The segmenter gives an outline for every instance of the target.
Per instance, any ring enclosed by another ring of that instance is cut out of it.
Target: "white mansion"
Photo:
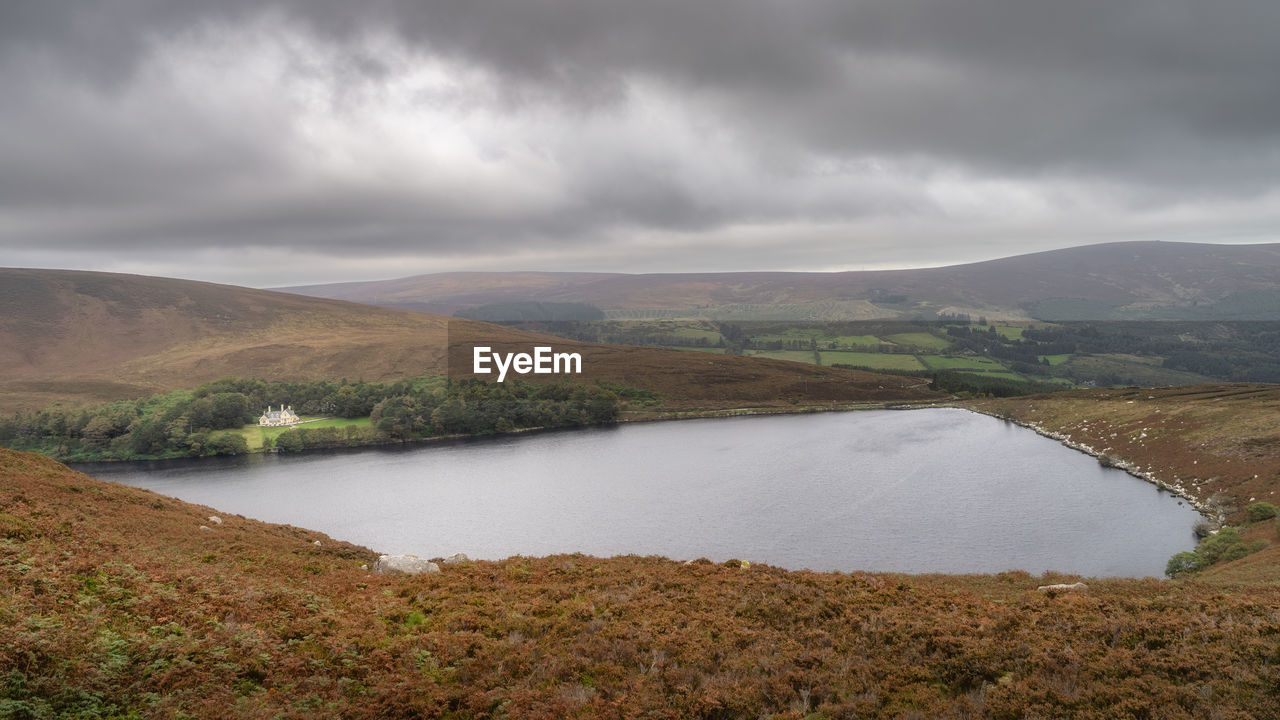
[[[258,422],[259,426],[267,427],[290,426],[294,425],[300,422],[299,416],[293,412],[292,407],[281,405],[280,410],[273,410],[269,407],[260,417]]]

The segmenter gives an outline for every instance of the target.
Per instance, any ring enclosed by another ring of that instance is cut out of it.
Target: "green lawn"
[[[724,354],[724,348],[717,347],[697,346],[670,346],[670,349],[704,352],[716,354]]]
[[[967,357],[950,357],[934,355],[922,355],[918,358],[931,370],[965,370],[1001,372],[1005,370],[1004,366],[989,358],[979,356]]]
[[[313,416],[302,416],[303,423],[293,427],[283,427],[265,428],[254,424],[242,426],[237,432],[244,436],[251,452],[262,449],[266,438],[274,439],[287,430],[298,428],[344,427],[351,426],[370,427],[370,421],[368,417],[351,419],[345,418],[330,418],[321,420]],[[305,422],[312,419],[314,422]]]
[[[804,341],[815,339],[820,348],[826,348],[834,341],[838,347],[877,347],[885,342],[875,335],[826,335],[817,330],[791,329],[782,334],[774,333],[753,335],[751,340],[761,343],[774,341],[793,342],[799,340]]]
[[[754,357],[760,357],[813,364],[815,360],[814,352],[810,350],[786,350],[774,351],[750,350],[750,355]]]
[[[884,339],[897,344],[919,347],[929,349],[944,349],[950,347],[950,342],[945,339],[926,332],[916,332],[912,333],[901,333],[884,336]]]
[[[839,346],[869,346],[873,347],[881,345],[883,342],[879,337],[872,335],[843,335],[831,338],[825,338],[828,342],[832,340],[836,341]]]
[[[751,339],[756,342],[769,342],[773,341],[792,342],[799,340],[806,341],[815,338],[820,342],[826,341],[821,331],[814,329],[792,328],[782,333],[773,333],[755,334],[751,335]]]
[[[1015,381],[1024,381],[1029,378],[1019,375],[1007,370],[1000,371],[963,371],[959,374],[972,375],[987,378],[997,378]]]
[[[705,340],[712,343],[718,342],[723,339],[722,335],[718,332],[713,330],[706,330],[695,328],[679,328],[670,333],[674,335],[683,338],[688,338],[692,340]]]
[[[841,351],[821,351],[822,365],[829,366],[837,363],[877,369],[896,370],[922,370],[927,369],[913,355],[905,354],[873,353]]]

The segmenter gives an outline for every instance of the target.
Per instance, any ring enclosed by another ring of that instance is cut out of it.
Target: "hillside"
[[[384,381],[446,373],[449,338],[527,350],[535,342],[584,353],[584,381],[604,380],[657,390],[672,404],[778,403],[794,399],[817,402],[931,398],[918,381],[741,357],[718,357],[650,348],[626,348],[565,341],[483,323],[292,294],[174,279],[79,271],[0,269],[0,412],[43,408],[54,402],[85,402],[135,398],[231,376],[286,380],[341,379]]]
[[[706,273],[633,275],[601,273],[444,273],[383,281],[281,288],[289,292],[449,315],[461,308],[516,302],[585,303],[597,306],[613,318],[708,318],[726,320],[860,320],[878,318],[934,318],[947,313],[1011,320],[1161,320],[1271,320],[1280,315],[1280,245],[1223,245],[1153,242],[1128,242],[1079,247],[933,269],[820,273]]]
[[[81,475],[40,456],[0,450],[0,703],[7,717],[104,716],[187,717],[603,717],[704,718],[749,717],[1074,717],[1273,718],[1280,587],[1252,582],[1229,591],[1203,581],[1091,580],[1085,594],[1055,596],[1035,591],[1038,585],[1075,579],[1013,572],[990,576],[919,576],[794,572],[758,565],[742,568],[655,558],[562,556],[446,565],[438,576],[378,576],[362,570],[374,553],[306,530],[257,522]]]

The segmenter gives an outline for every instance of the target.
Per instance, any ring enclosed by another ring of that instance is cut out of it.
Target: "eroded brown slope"
[[[1088,594],[1053,597],[1036,591],[1036,585],[1070,578],[1006,574],[952,577],[790,572],[756,564],[746,569],[655,558],[560,556],[446,566],[438,576],[382,577],[359,570],[372,554],[316,533],[221,514],[221,526],[207,519],[216,511],[86,477],[43,457],[0,449],[0,699],[12,716],[276,717],[415,718],[471,717],[578,718],[868,717],[1273,718],[1275,714],[1280,589],[1250,586],[1228,593],[1198,582],[1091,580]]]

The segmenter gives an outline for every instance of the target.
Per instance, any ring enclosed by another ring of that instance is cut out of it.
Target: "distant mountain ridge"
[[[616,273],[496,272],[442,273],[388,280],[277,288],[286,292],[424,312],[452,314],[461,309],[507,303],[583,303],[601,308],[609,318],[700,318],[724,320],[852,320],[890,318],[934,319],[955,315],[1011,320],[1271,320],[1280,318],[1280,244],[1228,245],[1148,241],[1092,245],[931,269],[817,273],[769,272],[628,274]]]

